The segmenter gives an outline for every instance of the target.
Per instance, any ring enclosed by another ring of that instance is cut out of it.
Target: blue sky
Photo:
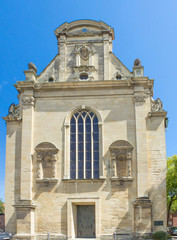
[[[13,85],[16,81],[25,80],[23,71],[27,69],[28,62],[34,62],[37,67],[38,75],[54,57],[57,53],[57,42],[53,31],[60,25],[66,21],[68,22],[80,19],[86,19],[101,20],[112,26],[115,32],[115,40],[113,43],[113,53],[132,71],[134,59],[140,58],[144,69],[144,75],[155,80],[154,89],[154,99],[158,97],[163,101],[164,109],[168,111],[169,125],[166,135],[167,149],[167,157],[177,154],[177,108],[176,104],[177,92],[177,9],[177,0],[112,0],[108,1],[104,0],[34,0],[1,0],[0,5],[0,102],[1,106],[0,111],[0,116],[7,116],[9,105],[13,102],[17,105],[17,92]],[[0,198],[4,199],[5,158],[5,152],[6,124],[1,117],[0,123]]]

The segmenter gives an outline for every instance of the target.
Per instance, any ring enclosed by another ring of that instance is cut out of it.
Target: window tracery
[[[70,122],[70,179],[86,179],[99,178],[99,132],[98,119],[96,115],[92,112],[84,109],[85,110],[77,111],[72,115]]]

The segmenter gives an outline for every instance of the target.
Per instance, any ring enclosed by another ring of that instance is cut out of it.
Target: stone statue
[[[158,97],[157,100],[154,100],[152,97],[151,99],[152,104],[151,107],[151,111],[153,112],[157,112],[164,111],[163,109],[163,105],[162,102]]]

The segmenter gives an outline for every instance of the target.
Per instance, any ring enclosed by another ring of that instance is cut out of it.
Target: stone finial
[[[133,72],[136,78],[137,77],[143,77],[143,74],[144,68],[141,64],[141,63],[140,59],[136,58],[138,59],[135,59],[133,68]]]
[[[33,70],[36,74],[37,73],[37,69],[35,65],[36,64],[34,64],[30,62],[29,64],[28,62],[28,66],[29,70]]]
[[[29,70],[25,70],[24,73],[26,77],[25,81],[26,80],[27,81],[31,81],[36,82],[36,76],[37,78],[36,72],[37,74],[37,69],[35,65],[34,64],[30,62],[29,64],[28,62],[28,66]]]
[[[134,64],[134,66],[141,66],[141,62],[140,59],[136,58],[138,59],[135,59]]]

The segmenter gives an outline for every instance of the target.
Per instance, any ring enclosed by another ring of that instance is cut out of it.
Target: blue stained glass
[[[76,143],[71,143],[70,146],[70,151],[76,151]]]
[[[98,133],[94,133],[93,136],[93,140],[95,141],[99,141],[99,134]]]
[[[87,143],[86,146],[86,151],[92,152],[91,151],[91,143]]]
[[[78,126],[78,131],[79,133],[83,133],[83,126],[84,125],[80,124]]]
[[[79,143],[78,146],[78,151],[83,151],[83,143]]]
[[[82,170],[83,172],[83,161],[78,161],[78,170],[81,171]]]
[[[94,151],[99,151],[99,143],[94,142]]]
[[[83,171],[78,171],[78,179],[83,179]]]
[[[78,134],[78,142],[83,142],[83,134]]]
[[[78,158],[79,162],[81,159],[83,162],[83,152],[78,152]]]
[[[94,161],[94,170],[99,170],[99,161]]]
[[[73,114],[75,115],[76,118],[78,115],[78,113]]]
[[[76,166],[76,162],[75,161],[71,161],[70,166],[71,171],[75,171]]]
[[[87,123],[91,124],[91,120],[89,116],[87,116],[86,119],[86,124],[89,124]]]
[[[75,179],[76,177],[76,172],[74,171],[70,171],[70,177],[71,179]]]
[[[87,134],[89,132],[91,132],[91,124],[86,124],[86,130]]]
[[[86,169],[89,171],[91,171],[91,161],[86,161]]]
[[[70,152],[70,157],[71,161],[75,161],[76,159],[76,152],[74,151],[75,152]]]
[[[71,134],[70,137],[70,141],[72,142],[76,142],[76,134]]]
[[[92,156],[92,152],[91,143],[93,140],[93,158],[94,178],[99,178],[99,132],[98,119],[96,115],[95,116],[93,112],[88,112],[85,110],[81,110],[83,111],[77,112],[75,113],[70,122],[70,142],[71,140],[70,147],[70,175],[71,179],[75,179],[76,177],[76,138],[77,136],[78,146],[78,157],[77,155],[78,163],[78,178],[83,180],[84,176],[84,155],[86,159],[85,165],[86,163],[86,170],[85,175],[86,173],[86,178],[90,179],[92,174],[91,168],[92,164],[91,160]],[[92,140],[91,125],[91,121],[93,121],[93,138]],[[85,142],[85,153],[84,150],[84,135],[85,137]],[[76,128],[76,122],[77,121],[77,131]],[[85,133],[84,130],[84,124],[85,126]],[[76,120],[75,121],[75,117],[78,119]],[[85,118],[85,121],[82,119]]]
[[[94,160],[99,160],[99,152],[94,152]]]
[[[86,178],[89,179],[91,178],[91,171],[86,171]]]
[[[72,117],[70,123],[71,124],[75,124],[75,119],[76,118]]]
[[[95,116],[93,120],[93,123],[96,124],[97,123],[98,125],[98,118]]]
[[[91,152],[86,152],[86,160],[91,160]]]
[[[99,178],[99,171],[94,171],[94,178]]]
[[[95,132],[99,132],[99,129],[98,124],[93,124],[93,131]]]
[[[79,124],[83,124],[83,120],[81,116],[79,116],[78,122]]]
[[[91,142],[91,134],[89,133],[90,134],[86,134],[86,140],[87,144],[89,142]]]
[[[71,125],[71,126],[70,130],[71,128],[71,133],[75,133],[76,129],[76,125],[75,124]]]

